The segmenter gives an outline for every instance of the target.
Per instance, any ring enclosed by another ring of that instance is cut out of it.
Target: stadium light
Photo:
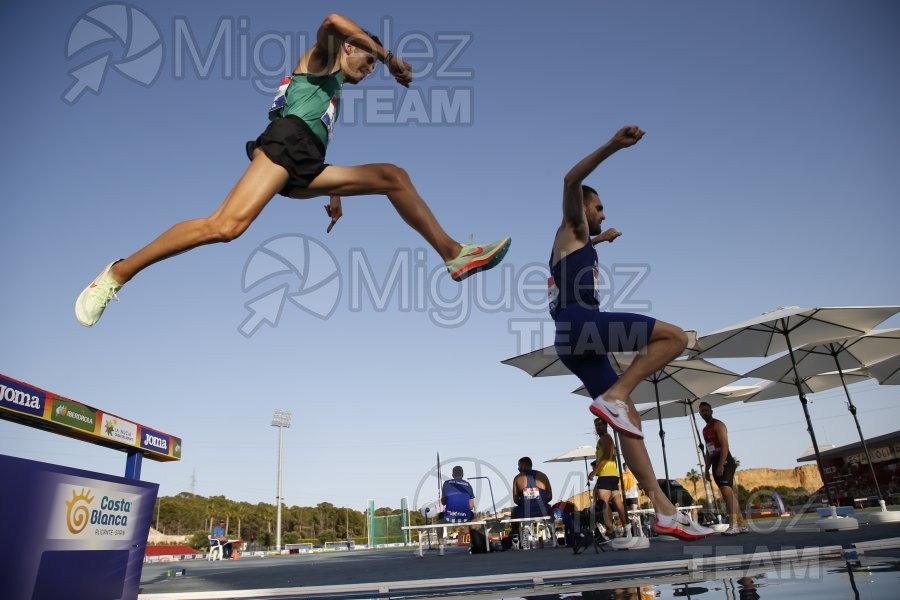
[[[277,494],[276,499],[277,503],[276,532],[276,550],[280,555],[281,545],[281,516],[282,494],[282,437],[283,429],[291,426],[292,413],[289,411],[277,409],[274,412],[271,425],[278,428],[278,459],[277,482]]]

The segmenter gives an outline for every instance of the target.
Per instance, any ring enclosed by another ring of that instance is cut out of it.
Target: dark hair
[[[593,188],[587,185],[582,184],[581,188],[583,196],[583,200],[587,201],[585,200],[589,197],[590,193],[599,197],[599,193]]]
[[[705,405],[711,408],[712,408],[710,403],[705,401],[699,403],[698,408],[703,406]]]
[[[518,463],[523,464],[526,468],[530,469],[533,465],[532,461],[530,457],[525,456],[519,459]]]
[[[452,476],[455,478],[460,478],[464,475],[463,468],[460,466],[454,466],[452,470]]]

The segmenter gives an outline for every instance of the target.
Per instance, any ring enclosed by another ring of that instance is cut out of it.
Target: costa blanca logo
[[[72,499],[65,502],[66,508],[66,525],[69,532],[74,535],[81,533],[90,522],[91,504],[94,499],[91,495],[92,491],[83,488],[79,494],[72,490]]]
[[[119,543],[123,540],[131,539],[135,536],[134,520],[139,513],[140,496],[118,486],[105,484],[98,482],[92,485],[79,482],[69,482],[58,485],[54,496],[53,507],[47,520],[48,528],[46,534],[47,539],[80,540],[82,549],[96,549],[107,547],[107,543]]]
[[[338,263],[333,254],[317,240],[300,234],[292,234],[274,237],[265,242],[253,252],[245,265],[242,280],[242,291],[247,292],[258,287],[263,291],[244,304],[249,313],[237,330],[248,339],[266,322],[276,328],[287,300],[302,311],[324,320],[329,318],[336,309],[340,297],[342,285]]]
[[[159,30],[149,16],[134,6],[118,3],[110,3],[95,7],[80,17],[72,27],[66,44],[66,59],[72,59],[92,47],[105,50],[99,54],[87,59],[69,72],[74,81],[63,96],[63,100],[70,105],[74,104],[87,89],[99,95],[107,71],[111,66],[131,81],[149,87],[160,73],[163,57],[163,46]],[[107,49],[105,42],[115,43],[125,50],[114,53]]]

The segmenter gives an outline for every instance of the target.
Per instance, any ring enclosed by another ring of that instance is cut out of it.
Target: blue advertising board
[[[3,483],[3,491],[0,495],[0,519],[4,543],[0,545],[0,596],[5,600],[133,600],[138,596],[141,571],[150,524],[158,489],[158,484],[0,455],[0,479]]]

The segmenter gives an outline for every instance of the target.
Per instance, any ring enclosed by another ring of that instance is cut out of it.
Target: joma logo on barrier
[[[0,401],[13,410],[30,414],[37,416],[43,416],[45,397],[43,393],[38,390],[2,378],[0,381]]]
[[[142,430],[141,447],[162,452],[167,454],[169,449],[169,438],[167,435],[145,428]]]

